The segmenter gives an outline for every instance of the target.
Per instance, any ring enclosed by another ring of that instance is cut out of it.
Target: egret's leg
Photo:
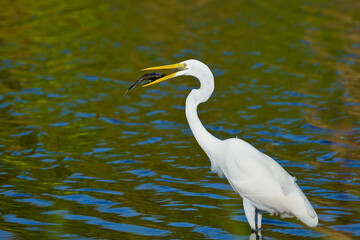
[[[257,209],[256,208],[256,213],[257,217],[256,215],[257,221],[257,229],[260,230],[261,230],[262,218],[262,211]]]
[[[255,208],[252,204],[247,198],[243,198],[243,205],[246,217],[250,226],[253,232],[254,231],[256,230],[255,219]]]

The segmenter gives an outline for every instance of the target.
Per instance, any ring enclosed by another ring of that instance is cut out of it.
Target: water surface
[[[278,1],[270,3],[209,1],[154,1],[150,2],[118,1],[10,1],[1,3],[0,28],[0,238],[8,239],[249,239],[250,229],[243,212],[242,202],[226,181],[210,171],[210,163],[192,136],[184,114],[185,97],[198,83],[192,77],[182,77],[147,88],[136,88],[123,97],[128,85],[143,74],[138,70],[152,66],[173,63],[193,58],[203,61],[211,67],[216,79],[216,88],[211,100],[199,106],[199,115],[207,129],[218,138],[242,138],[274,158],[294,176],[318,213],[320,224],[315,228],[308,228],[295,219],[283,219],[265,214],[262,233],[266,239],[352,239],[360,237],[359,147],[360,93],[359,87],[360,33],[359,4],[355,1]]]

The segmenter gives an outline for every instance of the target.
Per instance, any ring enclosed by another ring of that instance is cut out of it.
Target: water
[[[0,238],[8,239],[249,239],[250,231],[239,197],[231,189],[225,180],[210,172],[208,160],[191,135],[184,113],[184,100],[190,89],[199,85],[190,77],[174,79],[146,89],[137,88],[122,97],[128,86],[142,74],[139,70],[146,67],[177,62],[191,58],[202,60],[210,66],[216,78],[216,88],[211,100],[199,106],[199,115],[207,129],[217,137],[222,139],[239,136],[274,158],[294,176],[318,213],[320,221],[319,227],[309,229],[296,220],[264,215],[262,235],[267,239],[354,239],[360,236],[359,148],[360,88],[359,84],[360,24],[357,1],[307,1],[259,3],[244,1],[225,2],[221,1],[154,1],[150,2],[118,1],[80,1],[69,2],[45,1],[15,1],[1,3],[0,40]]]

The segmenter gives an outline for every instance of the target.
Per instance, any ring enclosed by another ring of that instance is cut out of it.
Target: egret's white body
[[[214,89],[214,78],[210,69],[204,64],[197,60],[188,60],[177,64],[150,68],[144,70],[178,68],[180,71],[164,77],[146,85],[150,85],[171,78],[183,75],[190,75],[195,77],[199,80],[201,85],[199,89],[193,89],[188,96],[186,100],[186,116],[189,124],[194,136],[199,144],[211,161],[211,169],[221,176],[225,176],[234,190],[243,198],[243,204],[246,216],[252,230],[261,228],[262,211],[274,214],[278,213],[283,217],[287,217],[294,216],[310,227],[315,227],[318,223],[318,219],[317,214],[304,194],[296,183],[296,179],[292,176],[272,158],[264,154],[245,141],[237,138],[233,138],[225,140],[220,140],[209,133],[202,124],[197,114],[197,106],[202,103],[208,100]]]

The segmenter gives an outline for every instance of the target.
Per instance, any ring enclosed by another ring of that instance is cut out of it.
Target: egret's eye
[[[179,70],[185,70],[187,66],[186,62],[185,64],[184,62],[180,68],[179,66]]]

